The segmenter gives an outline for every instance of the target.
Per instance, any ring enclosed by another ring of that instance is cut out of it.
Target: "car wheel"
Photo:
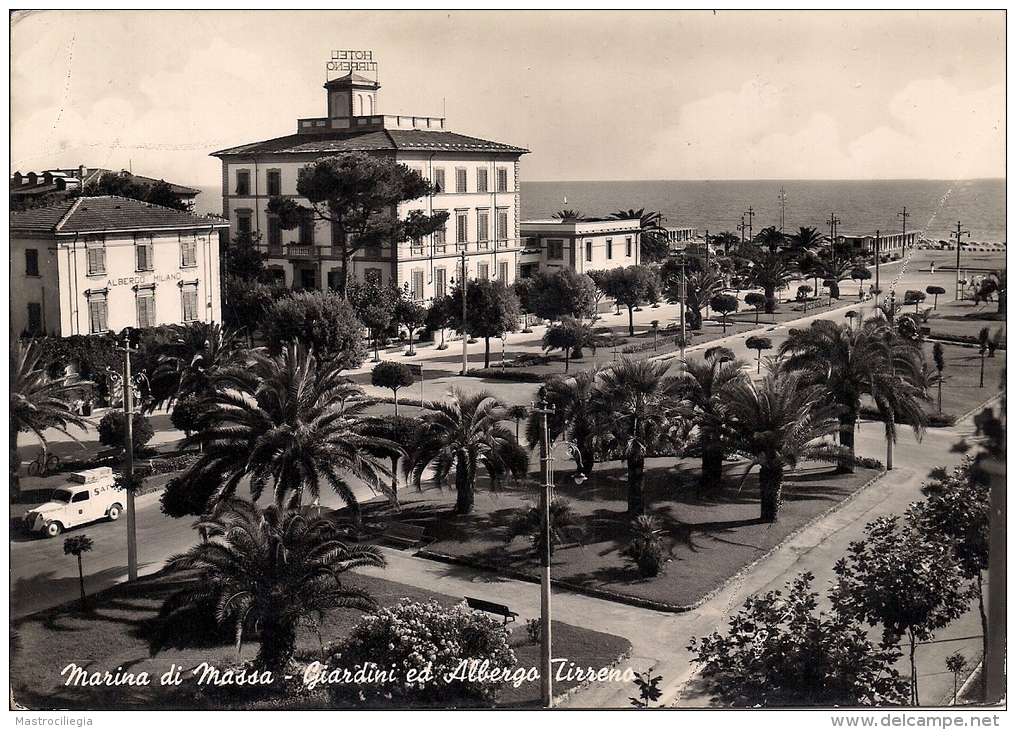
[[[29,464],[27,471],[30,476],[37,476],[40,470],[40,466],[38,461],[34,461]]]
[[[63,530],[63,526],[58,522],[53,521],[46,525],[44,530],[47,537],[56,537],[61,534]]]
[[[107,514],[110,521],[114,521],[118,520],[121,514],[122,508],[120,504],[117,503],[112,505],[109,509]]]

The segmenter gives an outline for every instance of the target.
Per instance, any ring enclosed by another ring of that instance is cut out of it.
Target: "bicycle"
[[[48,453],[44,451],[38,455],[36,459],[29,463],[28,468],[28,474],[32,476],[42,475],[43,476],[51,472],[56,472],[60,466],[60,460],[57,455]]]

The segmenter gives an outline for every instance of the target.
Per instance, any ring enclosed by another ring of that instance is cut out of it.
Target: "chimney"
[[[34,172],[30,172],[27,177],[28,179],[28,184],[32,186],[37,185],[38,181],[38,175]]]
[[[23,177],[20,171],[16,171],[12,177],[12,186],[17,187],[23,185]]]
[[[84,180],[89,173],[88,167],[81,165],[78,169],[78,175],[79,179]]]

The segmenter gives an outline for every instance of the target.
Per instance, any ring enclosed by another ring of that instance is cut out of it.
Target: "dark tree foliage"
[[[593,279],[597,287],[614,300],[618,305],[626,307],[629,313],[629,335],[634,336],[633,315],[635,308],[648,301],[650,290],[655,286],[659,291],[658,275],[656,271],[646,266],[634,266],[590,272],[589,276]]]
[[[751,292],[745,295],[745,303],[754,310],[756,315],[755,324],[759,324],[759,313],[766,307],[767,300],[764,294],[757,292]]]
[[[761,352],[764,350],[768,350],[773,348],[773,344],[771,338],[759,336],[749,336],[745,341],[745,346],[749,349],[753,349],[758,352],[757,363],[757,373],[760,373]]]
[[[127,445],[126,430],[126,414],[121,410],[112,410],[105,414],[98,426],[98,432],[100,443],[109,447],[125,450]],[[154,430],[148,418],[139,414],[135,414],[132,419],[132,439],[133,447],[136,452],[153,438]]]
[[[96,182],[88,184],[80,193],[75,191],[72,196],[98,196],[111,195],[129,198],[182,211],[188,211],[188,206],[173,190],[171,185],[164,181],[159,181],[152,183],[143,182],[136,179],[129,173],[124,171],[118,174],[103,174]]]
[[[717,294],[710,299],[710,305],[716,312],[720,313],[724,334],[727,323],[726,315],[730,313],[736,312],[739,306],[739,300],[735,296],[727,294]]]
[[[416,381],[408,366],[402,363],[387,361],[381,361],[373,368],[371,374],[371,384],[376,387],[392,390],[394,399],[395,415],[398,416],[398,390],[411,386]]]
[[[279,354],[288,343],[297,341],[306,347],[312,348],[319,363],[327,363],[339,358],[344,359],[346,367],[359,367],[365,359],[367,347],[363,333],[363,325],[350,303],[334,292],[313,291],[293,293],[275,303],[269,310],[262,325],[262,331],[272,354]]]
[[[515,291],[523,308],[541,318],[554,320],[566,316],[578,319],[594,316],[596,301],[596,285],[590,277],[584,274],[580,274],[568,267],[563,267],[553,272],[541,272],[527,279],[522,279],[515,283]]]
[[[445,330],[455,326],[456,319],[455,314],[453,296],[447,295],[435,299],[427,311],[425,324],[430,331],[441,331],[441,341],[437,349],[442,350],[447,348],[445,341]]]
[[[736,707],[890,706],[906,704],[908,684],[892,666],[900,656],[897,641],[875,646],[870,642],[864,629],[849,613],[835,610],[831,613],[817,610],[817,593],[810,588],[815,576],[805,572],[785,587],[785,592],[778,590],[748,598],[741,611],[732,616],[726,636],[717,632],[700,640],[693,639],[689,647],[702,667],[702,677],[708,690],[722,705]]]
[[[518,329],[520,312],[518,299],[510,288],[499,281],[491,280],[471,280],[467,286],[467,301],[465,330],[472,336],[485,339],[484,367],[490,367],[490,339]],[[451,294],[451,309],[456,328],[461,332],[462,290],[458,286]]]
[[[189,396],[175,402],[170,416],[170,420],[173,427],[184,432],[188,438],[198,428],[201,418],[209,406],[194,396]]]
[[[559,349],[563,351],[565,356],[565,373],[569,370],[570,359],[583,357],[583,348],[590,347],[595,354],[596,344],[596,339],[591,326],[565,315],[560,323],[548,327],[542,339],[543,349],[552,350]]]
[[[379,360],[380,339],[392,322],[396,308],[396,302],[401,296],[401,291],[395,286],[383,287],[374,280],[370,280],[363,282],[352,282],[348,285],[346,294],[349,302],[353,307],[362,323],[369,330],[373,345],[375,361]]]
[[[876,520],[865,527],[865,539],[851,543],[846,557],[840,559],[833,567],[838,579],[830,594],[836,610],[866,622],[871,626],[882,625],[884,643],[896,643],[905,635],[910,642],[911,704],[919,705],[915,651],[917,642],[932,640],[935,631],[946,626],[968,609],[970,595],[950,539],[940,534],[929,534],[908,522],[901,525],[897,516],[891,515]]]

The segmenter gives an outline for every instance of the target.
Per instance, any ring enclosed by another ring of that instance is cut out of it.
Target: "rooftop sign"
[[[334,71],[349,72],[354,71],[377,71],[377,63],[372,60],[372,51],[366,50],[333,50],[331,53],[331,59],[327,65],[327,71]]]

